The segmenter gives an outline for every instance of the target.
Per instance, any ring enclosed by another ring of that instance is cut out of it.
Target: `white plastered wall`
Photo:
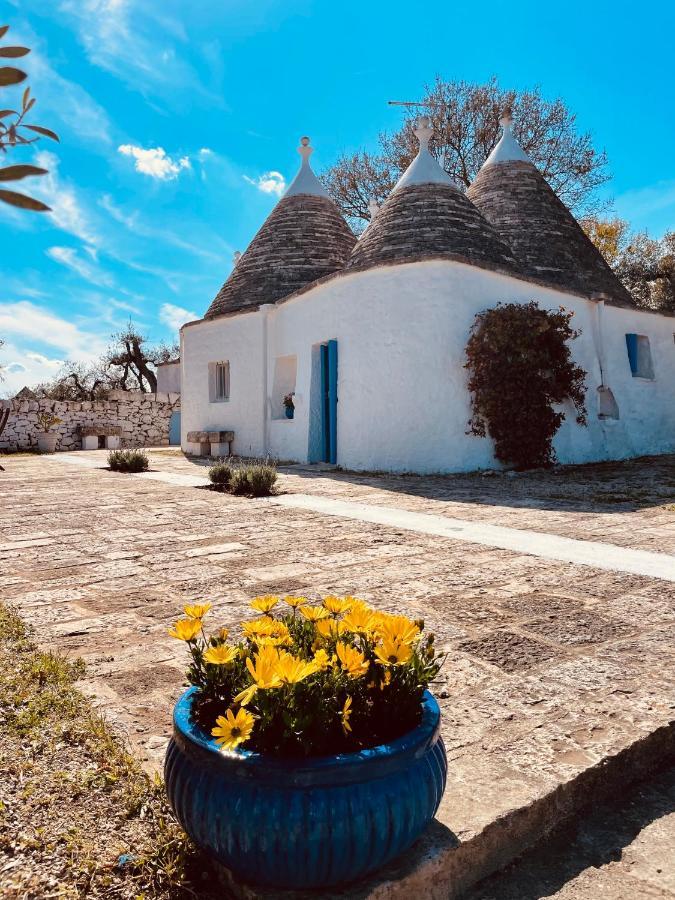
[[[268,453],[285,460],[307,461],[311,410],[313,347],[332,338],[338,340],[338,464],[348,469],[430,472],[464,471],[495,466],[491,441],[466,434],[470,412],[464,349],[476,314],[501,302],[536,302],[552,310],[562,306],[576,313],[572,323],[583,332],[572,346],[574,358],[587,373],[589,427],[577,426],[571,408],[554,442],[560,462],[582,462],[675,450],[675,350],[672,318],[613,307],[600,308],[597,303],[456,262],[430,261],[374,269],[335,278],[270,310],[267,342],[266,435],[262,428],[263,328],[264,311],[198,323],[183,329],[183,429],[234,428],[236,452]],[[297,357],[294,420],[271,418],[275,359],[290,356]],[[231,360],[231,404],[227,417],[214,420],[213,404],[208,404],[207,364],[222,358]],[[656,378],[652,381],[632,378],[624,339],[627,331],[649,336]],[[600,357],[604,358],[604,383],[612,389],[621,414],[619,420],[599,420],[596,388],[601,384]]]

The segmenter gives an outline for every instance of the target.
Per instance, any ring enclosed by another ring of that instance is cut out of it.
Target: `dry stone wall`
[[[122,428],[121,441],[123,447],[161,446],[169,444],[169,425],[172,412],[180,407],[180,394],[145,394],[117,391],[111,399],[104,401],[90,401],[16,400],[10,401],[11,410],[8,422],[0,438],[0,449],[13,450],[36,448],[38,431],[37,416],[40,411],[49,411],[63,421],[51,431],[59,435],[57,450],[75,450],[81,448],[80,426],[118,426]]]

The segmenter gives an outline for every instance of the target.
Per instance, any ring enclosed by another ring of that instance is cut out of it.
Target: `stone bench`
[[[120,445],[122,430],[121,426],[95,425],[88,425],[86,426],[80,426],[78,430],[81,437],[82,449],[87,450],[99,449],[101,445],[100,439],[104,438],[104,445],[106,449],[118,449]]]
[[[235,435],[234,431],[222,430],[217,431],[194,431],[188,432],[187,437],[186,451],[189,455],[202,456],[230,456],[232,444]]]

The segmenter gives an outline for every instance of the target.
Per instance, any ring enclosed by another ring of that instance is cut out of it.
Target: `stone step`
[[[456,783],[450,771],[445,800],[438,818],[410,851],[373,877],[334,891],[278,891],[261,889],[240,883],[225,869],[219,869],[223,884],[231,895],[239,900],[317,900],[318,895],[323,900],[407,900],[414,897],[430,900],[459,900],[478,882],[503,868],[546,838],[547,834],[591,809],[593,805],[621,795],[629,786],[644,779],[664,765],[675,761],[675,721],[633,742],[617,753],[604,758],[526,805],[504,811],[492,810],[494,816],[479,832],[465,840],[459,840],[451,827],[456,821],[452,800],[453,788]]]

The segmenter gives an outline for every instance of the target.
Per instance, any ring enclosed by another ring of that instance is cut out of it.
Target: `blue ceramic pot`
[[[174,713],[174,732],[165,760],[165,778],[168,795],[178,820],[196,844],[242,879],[251,883],[289,889],[317,888],[347,883],[378,869],[410,846],[432,820],[444,792],[447,766],[445,749],[439,733],[440,710],[430,692],[424,693],[422,721],[417,728],[398,740],[357,753],[309,759],[284,760],[244,750],[223,752],[201,728],[190,722],[190,711],[196,688],[190,688],[177,702]]]
[[[292,407],[285,407],[285,414],[286,418],[291,419],[295,418],[294,417],[294,408]]]

